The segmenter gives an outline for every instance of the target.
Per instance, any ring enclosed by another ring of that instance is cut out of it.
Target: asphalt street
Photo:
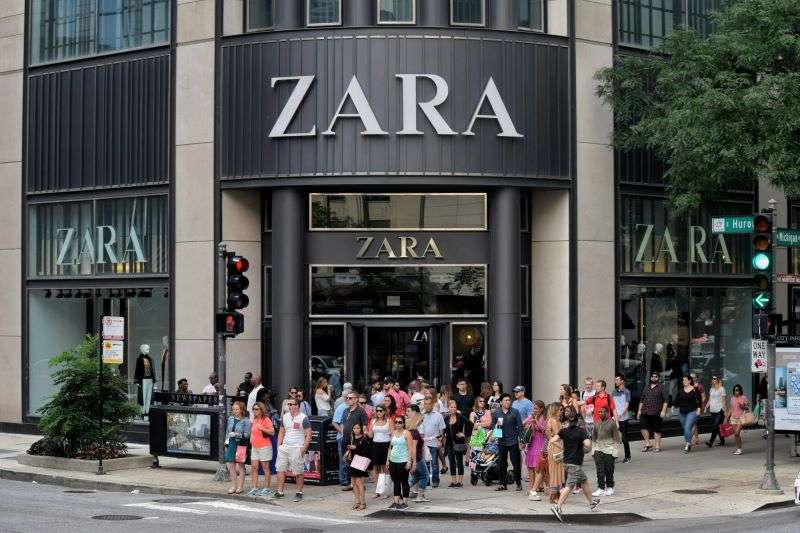
[[[467,520],[435,520],[398,517],[375,519],[341,519],[304,513],[301,503],[291,510],[258,503],[241,503],[229,500],[200,499],[114,492],[77,491],[57,486],[0,480],[0,533],[63,532],[146,532],[163,531],[224,532],[327,533],[362,531],[377,533],[402,531],[439,532],[455,528],[461,533],[533,533],[555,531],[595,531],[626,530],[638,532],[723,531],[727,533],[762,530],[774,533],[798,531],[800,508],[787,508],[750,514],[745,516],[709,519],[646,521],[617,527],[587,526],[529,521],[516,523]]]

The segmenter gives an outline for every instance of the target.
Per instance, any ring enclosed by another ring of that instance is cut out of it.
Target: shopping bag
[[[377,480],[376,484],[375,493],[382,495],[387,488],[387,480],[388,474],[380,473]]]
[[[741,421],[741,426],[752,426],[756,424],[757,419],[753,412],[749,411],[742,414]]]
[[[353,456],[353,457],[350,463],[350,467],[360,471],[366,472],[369,467],[371,460],[368,458],[357,454]]]
[[[495,427],[492,432],[492,436],[496,439],[500,439],[503,435],[502,428],[498,427]]]
[[[486,439],[486,430],[482,427],[478,426],[473,432],[471,437],[469,443],[470,448],[477,450],[482,450]]]
[[[730,424],[724,423],[719,426],[719,433],[720,437],[725,438],[732,436],[735,432],[734,427]]]
[[[245,463],[247,455],[247,446],[241,445],[237,445],[235,451],[235,463]]]

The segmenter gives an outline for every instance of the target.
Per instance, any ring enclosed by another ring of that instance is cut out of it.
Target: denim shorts
[[[582,466],[578,465],[569,464],[565,464],[566,478],[565,485],[571,488],[581,486],[584,482],[588,480],[587,476],[583,470]]]

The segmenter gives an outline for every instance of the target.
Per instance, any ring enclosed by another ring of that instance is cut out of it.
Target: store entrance
[[[353,377],[357,390],[368,390],[371,384],[386,377],[393,377],[403,389],[407,389],[410,383],[418,378],[438,387],[442,369],[442,335],[445,324],[427,324],[394,326],[386,325],[351,324],[352,337]]]

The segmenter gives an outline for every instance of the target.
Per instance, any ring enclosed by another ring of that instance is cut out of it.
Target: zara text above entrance
[[[489,77],[465,129],[460,134],[454,130],[437,109],[448,99],[449,86],[443,77],[432,74],[396,74],[402,85],[402,129],[396,132],[397,135],[424,135],[417,127],[417,107],[419,107],[438,135],[447,136],[475,136],[473,129],[475,122],[479,119],[496,121],[499,127],[498,137],[511,138],[523,138],[516,128],[494,80]],[[338,120],[348,118],[358,118],[364,126],[361,135],[368,136],[388,135],[379,122],[367,97],[355,74],[350,80],[325,131],[320,132],[324,136],[336,136],[335,128]],[[318,134],[316,122],[307,132],[286,132],[299,111],[315,80],[315,75],[275,77],[271,78],[271,87],[275,88],[278,83],[292,81],[296,82],[292,91],[277,118],[268,136],[274,138],[314,137]],[[418,101],[417,88],[418,80],[426,80],[435,86],[435,94],[431,99],[424,102]],[[349,101],[356,112],[351,113],[344,110]],[[491,110],[491,114],[482,114],[481,110],[486,104]]]

